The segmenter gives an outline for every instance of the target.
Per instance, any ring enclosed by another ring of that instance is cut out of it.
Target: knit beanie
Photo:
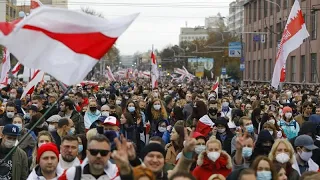
[[[141,155],[142,161],[143,161],[145,157],[146,157],[148,153],[153,152],[160,152],[163,156],[164,158],[165,156],[165,150],[160,144],[156,143],[151,143],[147,145],[142,149]]]
[[[284,114],[288,112],[292,112],[292,108],[289,107],[289,106],[285,106],[287,107],[284,107],[282,111],[283,113]]]
[[[37,159],[36,159],[39,164],[39,162],[40,158],[44,152],[49,151],[50,151],[54,152],[58,159],[59,159],[59,151],[57,147],[54,143],[47,143],[42,145],[38,148],[37,155]]]

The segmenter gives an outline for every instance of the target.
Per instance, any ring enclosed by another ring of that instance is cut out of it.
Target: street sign
[[[265,34],[261,34],[261,43],[265,43],[266,42],[266,38]]]
[[[256,42],[260,42],[261,40],[261,36],[259,35],[254,35],[253,37],[253,41]]]
[[[229,45],[229,57],[241,57],[241,42],[230,42]]]
[[[245,69],[245,64],[241,63],[240,66],[240,71],[244,71]]]
[[[221,70],[221,74],[224,75],[226,75],[226,68],[222,68]]]
[[[244,57],[241,57],[240,59],[240,63],[244,63],[245,60]]]

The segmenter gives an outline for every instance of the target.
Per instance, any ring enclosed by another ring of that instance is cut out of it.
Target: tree
[[[241,75],[240,66],[240,61],[236,62],[233,62],[227,65],[226,68],[228,76],[229,76],[233,79],[237,81],[238,80],[240,80],[240,73]]]

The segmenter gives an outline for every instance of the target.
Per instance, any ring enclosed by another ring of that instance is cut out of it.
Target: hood
[[[105,166],[104,171],[110,179],[116,177],[118,173],[118,169],[116,165],[111,163],[110,160],[109,160],[107,164],[107,166]],[[88,160],[89,159],[85,158],[82,163],[81,165],[82,169],[88,164]]]
[[[33,171],[29,174],[28,179],[35,179],[42,180],[46,180],[45,177],[41,176],[40,176],[36,173],[40,170],[40,166],[38,165],[32,170]],[[63,176],[61,175],[65,172],[64,171],[58,164],[56,170],[57,177],[51,180],[58,180],[58,177]]]
[[[272,135],[270,134],[268,130],[263,130],[259,133],[258,138],[256,142],[256,146],[258,146],[264,142],[268,141],[272,142],[272,144],[274,143],[274,139]]]
[[[211,161],[207,156],[206,150],[198,155],[197,165],[208,169],[213,169],[211,168],[219,169],[224,167],[228,169],[232,169],[232,162],[231,158],[228,154],[228,153],[222,150],[220,156],[216,161],[216,162]]]

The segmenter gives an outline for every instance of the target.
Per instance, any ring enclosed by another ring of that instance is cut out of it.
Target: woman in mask
[[[206,149],[206,137],[200,133],[198,132],[194,132],[193,134],[193,138],[195,138],[197,142],[195,149],[195,151],[193,159],[195,160],[190,169],[190,171],[193,171],[195,168],[197,164],[196,164],[198,157],[198,155],[205,151]]]
[[[300,128],[299,123],[295,120],[294,119],[292,115],[292,108],[291,108],[287,106],[282,109],[283,115],[282,119],[281,119],[279,124],[281,128],[284,132],[286,136],[289,140],[297,136],[300,130]]]
[[[275,169],[274,168],[272,161],[270,161],[267,157],[263,156],[258,156],[258,158],[257,156],[253,162],[252,161],[251,168],[256,172],[257,180],[278,180],[277,177],[277,173]]]
[[[29,161],[30,168],[29,168],[31,172],[37,165],[38,165],[36,161],[37,153],[38,148],[42,145],[48,143],[55,143],[53,138],[50,132],[46,131],[42,131],[38,133],[38,137],[36,145],[34,149],[33,150],[32,157],[30,157],[28,161]]]
[[[263,113],[260,108],[255,108],[252,113],[251,119],[252,121],[252,123],[254,127],[256,134],[259,134],[260,130],[261,131],[263,124],[262,119]]]
[[[231,143],[232,139],[234,136],[232,132],[230,130],[228,126],[228,121],[223,117],[219,117],[216,121],[216,131],[213,131],[217,134],[212,134],[216,136],[217,140],[219,140],[220,141],[222,145],[222,149],[228,153],[229,154],[231,154]]]
[[[297,171],[292,168],[292,164],[294,163],[294,150],[290,142],[286,139],[277,139],[273,145],[268,157],[274,164],[280,164],[284,169],[289,180],[297,180],[299,179],[299,175]]]
[[[78,146],[78,156],[77,154],[78,159],[82,162],[86,157],[87,144],[87,140],[85,134],[78,134],[77,136],[79,145]]]
[[[168,115],[165,107],[160,99],[154,98],[150,104],[151,107],[149,108],[151,109],[149,114],[147,115],[147,119],[150,123],[151,124],[151,128],[152,132],[155,132],[157,130],[157,126],[158,122],[162,120],[166,120],[168,119]]]
[[[192,173],[194,177],[198,180],[205,180],[209,179],[210,176],[214,174],[220,174],[226,177],[231,173],[232,169],[232,162],[231,158],[228,154],[228,153],[222,150],[222,147],[221,142],[214,137],[211,137],[206,143],[206,150],[199,154],[197,162],[197,166],[193,171]]]
[[[88,109],[85,114],[84,117],[84,122],[86,130],[90,129],[90,126],[101,116],[101,112],[97,109],[97,104],[96,100],[90,100],[89,102]]]
[[[171,132],[170,139],[171,142],[170,143],[166,145],[165,150],[166,148],[167,154],[166,152],[165,162],[171,164],[175,164],[177,159],[177,155],[183,150],[184,132],[184,126],[176,125],[175,125],[172,130]]]
[[[159,122],[157,126],[157,131],[151,136],[156,136],[160,137],[164,140],[165,144],[169,143],[171,128],[171,126],[168,127],[169,124],[167,120],[163,120],[159,121]]]

